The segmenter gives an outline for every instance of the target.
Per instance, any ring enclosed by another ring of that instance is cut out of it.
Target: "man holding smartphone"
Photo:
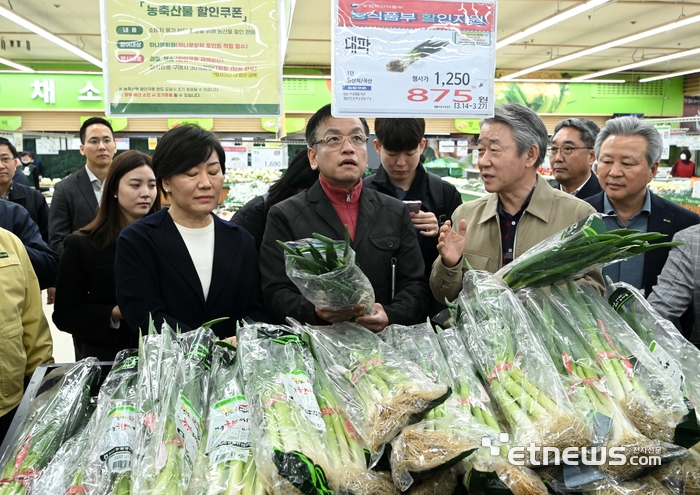
[[[376,118],[374,124],[375,138],[374,145],[382,163],[376,173],[364,179],[364,187],[369,188],[404,201],[409,209],[412,222],[417,234],[426,269],[426,277],[430,276],[432,264],[438,256],[437,245],[440,227],[445,221],[450,219],[455,209],[462,204],[461,196],[454,186],[443,180],[438,176],[427,171],[423,166],[424,158],[422,154],[426,146],[425,131],[425,120],[421,118]],[[427,310],[427,316],[433,316],[443,308],[442,301],[431,301]]]

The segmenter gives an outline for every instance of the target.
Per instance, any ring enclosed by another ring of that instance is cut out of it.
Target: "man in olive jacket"
[[[455,232],[448,221],[442,228],[437,248],[440,255],[434,262],[430,280],[433,295],[439,300],[456,298],[462,288],[462,274],[468,269],[466,261],[474,269],[495,272],[541,241],[595,212],[594,208],[573,196],[550,187],[536,171],[544,159],[547,147],[548,137],[545,125],[534,111],[517,104],[496,105],[494,117],[482,120],[478,146],[478,165],[487,194],[482,198],[463,204],[455,210],[451,221],[458,226]],[[591,281],[603,285],[600,270],[589,272]]]
[[[336,239],[343,239],[346,225],[350,233],[351,246],[356,253],[356,263],[371,282],[376,300],[372,314],[357,317],[353,320],[376,333],[392,323],[407,324],[417,323],[428,302],[429,290],[422,257],[409,213],[401,201],[363,187],[362,177],[367,167],[367,143],[369,131],[366,120],[357,118],[333,118],[329,104],[319,110],[308,122],[306,133],[310,166],[320,172],[319,181],[305,191],[270,208],[260,253],[260,260],[263,294],[268,310],[276,321],[283,322],[287,315],[307,324],[324,324],[351,320],[362,307],[356,306],[332,310],[316,307],[304,298],[285,273],[283,249],[275,242],[310,238],[314,232]]]

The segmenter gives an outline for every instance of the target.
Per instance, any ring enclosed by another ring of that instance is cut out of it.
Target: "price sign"
[[[493,115],[494,93],[496,2],[466,2],[456,0],[396,0],[386,4],[348,0],[334,0],[332,113],[336,116],[484,117]]]
[[[251,154],[251,164],[253,168],[274,169],[278,169],[287,168],[287,148],[278,148],[260,147],[258,148],[253,148]]]

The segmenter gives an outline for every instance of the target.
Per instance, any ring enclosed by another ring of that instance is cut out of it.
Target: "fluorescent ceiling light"
[[[570,18],[594,8],[611,0],[590,0],[584,4],[577,6],[555,15],[525,30],[497,42],[496,47],[498,49],[508,45],[528,36],[538,32]]]
[[[609,79],[593,81],[575,81],[572,79],[548,79],[534,78],[512,79],[506,80],[502,78],[498,79],[495,79],[495,82],[523,82],[521,83],[530,82],[559,83],[579,82],[584,83],[626,83],[626,80],[622,79]]]
[[[700,68],[665,74],[646,78],[641,79],[637,82],[642,83],[649,82],[663,79],[686,75],[700,72]]]
[[[623,71],[666,61],[689,56],[700,54],[700,48],[679,52],[669,55],[646,60],[626,65],[589,74],[570,79],[573,82],[582,82],[589,79]]]
[[[54,43],[101,68],[103,68],[102,61],[96,58],[72,44],[58,37],[23,17],[15,13],[2,5],[0,5],[0,15]]]
[[[585,56],[612,48],[665,32],[686,26],[700,21],[700,14],[694,16],[686,17],[681,20],[623,38],[606,43],[568,55],[554,59],[520,71],[508,75],[501,78],[503,80],[511,80],[530,73],[567,62]]]
[[[22,72],[35,72],[35,70],[17,63],[11,61],[3,58],[0,58],[0,64],[3,64],[13,68],[17,69]],[[8,71],[11,72],[16,72],[14,71]]]

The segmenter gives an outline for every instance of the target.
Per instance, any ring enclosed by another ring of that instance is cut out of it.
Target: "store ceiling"
[[[501,76],[579,51],[682,19],[700,15],[700,2],[618,0],[612,1],[497,50],[496,72]],[[92,0],[0,0],[0,5],[12,8],[16,12],[101,60],[99,1]],[[700,47],[700,22],[547,68],[550,74],[599,71]],[[331,0],[297,0],[292,22],[284,67],[310,67],[329,68],[331,59]],[[42,69],[68,70],[83,62],[79,57],[0,16],[0,57],[31,67],[41,64]],[[498,3],[498,40],[503,39],[563,11],[584,3],[551,1],[503,0]],[[634,72],[673,72],[700,68],[700,54],[643,67]],[[87,64],[84,70],[99,70],[94,66]],[[8,68],[0,64],[0,69]]]

